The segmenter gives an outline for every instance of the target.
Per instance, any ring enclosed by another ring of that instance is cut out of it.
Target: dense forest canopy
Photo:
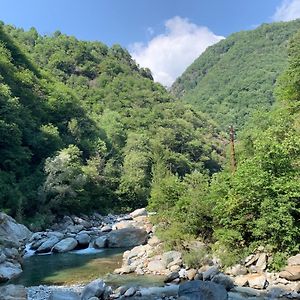
[[[196,170],[210,174],[218,171],[220,167],[223,138],[210,120],[203,114],[176,100],[159,84],[154,83],[150,71],[138,67],[126,50],[115,44],[110,48],[101,43],[80,41],[73,37],[56,32],[51,36],[40,36],[34,28],[26,31],[2,24],[0,28],[0,47],[1,52],[0,71],[1,92],[0,135],[0,184],[1,188],[0,203],[1,208],[13,215],[26,220],[42,224],[50,220],[52,216],[67,213],[89,212],[95,209],[101,212],[130,209],[147,205],[147,201],[152,185],[152,172],[156,165],[163,163],[173,173],[181,177]]]
[[[235,128],[240,131],[251,116],[256,110],[264,110],[269,111],[275,100],[273,92],[275,83],[277,78],[287,66],[287,47],[288,41],[300,28],[300,20],[290,22],[282,23],[264,24],[254,30],[235,33],[215,45],[211,46],[197,59],[187,69],[175,82],[171,88],[171,93],[191,104],[198,109],[208,114],[213,120],[219,124],[222,130],[227,131],[230,125],[234,125]]]

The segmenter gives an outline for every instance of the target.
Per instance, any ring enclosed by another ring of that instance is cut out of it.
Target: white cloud
[[[273,16],[273,20],[276,21],[288,21],[300,18],[300,0],[283,0],[283,1],[279,7],[278,6],[275,13]]]
[[[186,19],[177,16],[171,19],[170,19],[165,22],[165,33],[159,35],[155,37],[146,44],[140,43],[136,43],[130,46],[130,51],[133,57],[141,67],[148,67],[152,72],[154,79],[166,86],[170,86],[175,80],[207,47],[223,39],[224,37],[216,35],[207,28],[202,26],[198,26],[190,22]]]

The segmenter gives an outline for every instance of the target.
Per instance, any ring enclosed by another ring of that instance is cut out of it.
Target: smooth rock
[[[7,261],[6,261],[0,264],[0,284],[1,282],[5,282],[8,280],[12,279],[16,277],[22,273],[22,269],[20,264],[16,262],[14,263]]]
[[[300,254],[296,254],[298,255],[293,256],[288,259],[288,266],[295,266],[300,265]]]
[[[223,286],[228,291],[234,287],[234,284],[231,278],[230,277],[225,275],[226,274],[219,273],[212,278],[212,282],[214,282]]]
[[[147,267],[149,271],[154,272],[161,273],[165,273],[166,271],[166,265],[163,261],[159,260],[153,260],[148,263],[148,267]]]
[[[180,263],[182,259],[182,254],[180,252],[176,251],[169,251],[164,253],[163,253],[162,257],[162,261],[164,262],[166,266],[171,267],[172,262],[174,266],[175,263],[176,264],[180,264]]]
[[[255,266],[256,266],[256,268],[260,270],[261,271],[262,271],[266,270],[267,264],[267,257],[266,253],[262,253],[260,254]]]
[[[154,247],[161,243],[161,240],[156,236],[151,237],[148,241],[148,244],[152,247]]]
[[[49,300],[80,300],[80,296],[76,292],[70,291],[62,291],[56,290],[58,291],[52,291]]]
[[[80,232],[80,231],[84,229],[84,226],[82,225],[69,225],[66,230],[68,232],[76,234]]]
[[[37,248],[36,252],[39,253],[43,253],[50,252],[51,250],[54,246],[55,245],[60,241],[57,236],[53,236],[51,237],[44,242]]]
[[[108,233],[107,237],[108,239],[108,247],[114,248],[131,247],[137,246],[145,243],[147,239],[147,233],[145,230],[137,228],[125,228],[123,229],[115,230]]]
[[[137,209],[134,211],[130,213],[130,215],[133,219],[134,218],[141,216],[147,216],[148,214],[145,208],[140,208],[142,209]]]
[[[124,294],[125,297],[129,297],[133,296],[136,292],[137,291],[135,287],[130,287]]]
[[[102,237],[98,237],[94,242],[94,246],[97,248],[105,248],[107,245],[107,236],[100,236]]]
[[[4,246],[5,247],[14,247],[18,248],[26,243],[30,238],[32,234],[32,232],[25,226],[16,222],[13,218],[9,216],[4,213],[0,212],[0,245]]]
[[[295,281],[300,279],[300,265],[298,266],[289,266],[285,267],[285,269],[279,273],[279,277],[284,278],[288,280]]]
[[[62,252],[67,252],[72,250],[76,247],[78,243],[75,239],[70,237],[71,238],[68,238],[64,239],[59,242],[54,246],[52,251],[55,252],[64,253]]]
[[[0,287],[0,300],[26,300],[27,298],[27,292],[24,286],[20,285],[16,285],[11,284],[4,286]]]
[[[225,272],[227,274],[235,276],[244,275],[246,275],[248,272],[246,267],[239,264],[235,265],[231,267],[226,269]]]
[[[227,300],[228,296],[226,289],[221,285],[219,285],[213,282],[205,282],[198,280],[193,280],[195,281],[191,281],[181,284],[179,287],[178,296],[181,297],[186,297],[186,299],[193,300]]]
[[[105,291],[105,288],[106,286],[102,279],[97,279],[87,284],[89,285],[86,285],[82,292],[81,296],[81,300],[88,300],[92,297],[101,297]]]
[[[219,268],[218,266],[214,266],[212,267],[211,267],[207,270],[204,272],[203,273],[203,279],[204,281],[209,280],[211,280],[215,275],[219,273]]]
[[[197,270],[195,269],[189,269],[188,271],[187,269],[186,276],[188,280],[193,280],[197,273]]]
[[[249,274],[244,276],[244,278],[248,280],[247,281],[249,285],[250,288],[259,289],[263,289],[265,288],[267,283],[267,279],[265,274]]]
[[[75,238],[77,241],[79,245],[88,245],[90,243],[91,239],[91,237],[86,233],[78,233]]]
[[[168,274],[164,280],[165,283],[167,283],[171,282],[176,279],[179,278],[179,273],[177,272],[172,272]]]
[[[112,228],[110,225],[106,225],[101,228],[101,232],[109,232],[113,229]]]

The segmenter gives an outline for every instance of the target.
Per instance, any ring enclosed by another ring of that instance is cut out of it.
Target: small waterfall
[[[26,244],[25,247],[24,252],[24,256],[23,256],[24,258],[29,257],[35,255],[35,250],[32,250],[31,247],[32,243],[28,244]]]
[[[91,244],[90,242],[89,247],[88,247],[84,249],[76,250],[71,251],[70,253],[81,254],[87,255],[92,254],[100,253],[104,251],[104,249],[100,249],[94,248],[92,242]]]

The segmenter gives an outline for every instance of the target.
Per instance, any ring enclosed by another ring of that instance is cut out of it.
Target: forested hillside
[[[300,29],[300,20],[295,21],[267,24],[261,26],[254,30],[235,33],[215,45],[210,47],[176,80],[171,89],[173,94],[206,113],[216,121],[224,131],[227,131],[229,126],[233,125],[240,131],[253,112],[257,110],[269,110],[275,99],[273,92],[275,83],[279,74],[281,74],[287,65],[287,53],[286,49],[288,40]]]
[[[200,172],[208,175],[220,170],[220,165],[223,140],[213,124],[202,114],[176,100],[159,84],[154,83],[149,70],[139,68],[125,49],[117,45],[110,48],[100,42],[84,42],[57,32],[51,36],[40,36],[35,29],[26,31],[2,24],[0,28],[0,102],[0,207],[12,215],[38,226],[51,221],[54,216],[69,213],[89,212],[95,209],[100,212],[116,210],[120,211],[147,205],[154,181],[153,174],[161,168],[182,178],[186,174]]]

